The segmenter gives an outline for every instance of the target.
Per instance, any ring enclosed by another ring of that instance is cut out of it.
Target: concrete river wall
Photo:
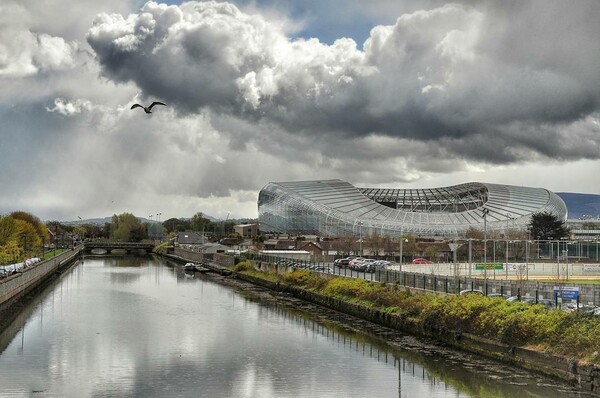
[[[41,286],[55,274],[74,262],[79,257],[80,247],[60,254],[48,260],[31,265],[8,277],[0,280],[0,330],[11,320],[11,308],[18,303],[19,299]]]

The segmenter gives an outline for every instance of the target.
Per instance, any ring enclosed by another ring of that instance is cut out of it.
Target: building
[[[181,247],[190,250],[194,251],[198,251],[198,248],[205,243],[205,238],[200,234],[193,232],[178,232],[176,236],[176,244]]]
[[[571,236],[570,238],[576,241],[600,241],[600,218],[582,218],[580,219],[571,219],[567,220],[567,227],[569,228]]]
[[[416,189],[358,188],[345,181],[337,180],[320,180],[318,181],[274,182],[268,184],[260,191],[258,199],[259,227],[262,232],[302,234],[316,234],[324,237],[353,235],[361,237],[376,233],[393,237],[409,234],[425,238],[449,238],[462,237],[470,227],[483,231],[504,233],[516,229],[525,229],[534,213],[547,211],[566,221],[567,209],[562,199],[556,194],[545,189],[475,182],[440,188]]]
[[[242,237],[245,238],[251,238],[251,239],[257,236],[258,226],[257,224],[240,224],[234,226],[234,232],[238,234]]]

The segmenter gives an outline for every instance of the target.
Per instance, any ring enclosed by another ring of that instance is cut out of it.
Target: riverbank
[[[507,344],[495,339],[481,336],[464,331],[460,327],[450,328],[434,313],[430,313],[425,323],[419,321],[418,317],[405,313],[396,313],[399,308],[377,308],[371,303],[353,297],[347,292],[336,297],[319,291],[315,286],[326,284],[315,274],[309,273],[286,278],[268,273],[262,273],[255,268],[243,270],[243,267],[239,267],[234,277],[265,287],[274,291],[287,293],[297,298],[336,310],[404,333],[433,339],[438,342],[462,350],[545,375],[568,383],[576,387],[581,391],[596,394],[600,391],[600,368],[595,364],[572,357],[548,353],[535,347]],[[386,290],[398,293],[399,289],[394,286],[387,286]],[[532,307],[516,307],[512,310],[522,311]],[[315,278],[311,284],[306,285],[306,278]],[[336,279],[329,276],[326,279]],[[412,295],[416,297],[423,295]]]

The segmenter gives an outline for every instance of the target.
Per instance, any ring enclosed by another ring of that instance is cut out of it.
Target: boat
[[[184,265],[184,270],[188,271],[192,271],[196,270],[196,264],[191,262],[189,262]]]

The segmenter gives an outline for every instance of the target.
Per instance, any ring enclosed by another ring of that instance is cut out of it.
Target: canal
[[[417,339],[388,331],[369,334],[357,331],[345,317],[327,316],[327,311],[292,309],[275,303],[252,291],[228,286],[215,277],[186,274],[180,266],[155,257],[89,257],[64,274],[27,305],[16,320],[0,334],[0,397],[345,397],[569,397],[578,395],[559,383],[492,362],[437,347]],[[388,344],[380,335],[386,335],[394,344]]]

